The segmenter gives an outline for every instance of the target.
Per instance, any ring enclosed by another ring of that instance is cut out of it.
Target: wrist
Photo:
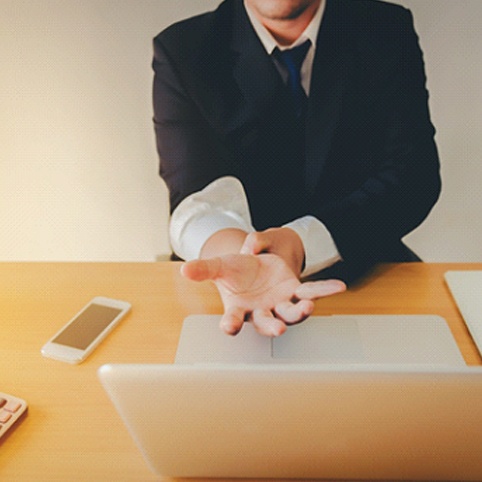
[[[285,234],[286,240],[286,247],[287,245],[285,260],[297,277],[301,277],[300,276],[304,268],[305,260],[305,255],[304,246],[302,241],[299,235],[292,229],[288,227],[281,228]]]

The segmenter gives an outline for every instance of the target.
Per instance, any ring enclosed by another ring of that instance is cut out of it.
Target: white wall
[[[166,190],[158,175],[158,165],[152,124],[151,83],[152,37],[176,20],[215,6],[217,1],[112,0],[0,0],[0,221],[0,260],[129,260],[150,261],[169,250],[166,231],[167,209]]]
[[[93,260],[150,261],[168,252],[166,190],[157,174],[158,164],[151,121],[151,38],[174,21],[214,7],[219,1],[212,0],[0,0],[0,221],[0,260]],[[433,118],[438,130],[437,139],[443,165],[444,188],[442,198],[429,219],[406,240],[428,261],[482,261],[481,192],[479,185],[482,178],[482,86],[482,60],[479,47],[482,43],[482,32],[478,24],[482,9],[481,0],[398,0],[413,10],[426,58]]]

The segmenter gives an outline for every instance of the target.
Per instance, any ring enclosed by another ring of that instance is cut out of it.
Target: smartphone
[[[131,305],[127,302],[101,297],[95,297],[78,313],[57,333],[42,347],[41,352],[43,356],[74,364],[82,362],[98,345],[117,324],[130,309]]]

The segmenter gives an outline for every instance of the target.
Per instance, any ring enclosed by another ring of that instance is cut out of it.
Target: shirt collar
[[[302,44],[307,40],[311,41],[312,48],[316,49],[316,42],[326,4],[326,0],[321,0],[320,5],[315,15],[304,31],[296,41],[292,45],[286,46],[280,46],[272,35],[262,24],[244,0],[244,6],[253,27],[261,42],[269,55],[271,55],[276,48],[283,50],[295,47]]]

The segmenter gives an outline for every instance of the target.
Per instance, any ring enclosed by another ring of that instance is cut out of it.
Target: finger
[[[297,303],[293,303],[288,301],[282,302],[275,306],[275,314],[287,324],[295,324],[303,321],[310,316],[313,311],[314,307],[313,301],[309,300],[302,300]]]
[[[270,241],[269,236],[264,233],[258,232],[250,232],[246,237],[242,247],[241,246],[240,254],[251,254],[255,255],[260,253],[269,249],[270,245]]]
[[[265,336],[272,337],[280,336],[282,334],[287,330],[286,325],[280,320],[274,317],[274,315],[268,310],[257,309],[253,311],[252,317],[252,321],[255,328],[258,333]]]
[[[220,326],[221,330],[225,333],[233,336],[238,334],[241,330],[244,324],[245,309],[238,307],[232,307],[227,309],[221,319]]]
[[[299,285],[295,291],[295,295],[299,300],[306,299],[313,300],[318,298],[340,293],[346,290],[346,285],[342,281],[336,280],[325,280],[327,281],[306,282]]]
[[[206,259],[194,260],[184,263],[181,267],[181,274],[187,278],[196,281],[213,280],[217,278],[221,269],[221,259],[217,257]]]

